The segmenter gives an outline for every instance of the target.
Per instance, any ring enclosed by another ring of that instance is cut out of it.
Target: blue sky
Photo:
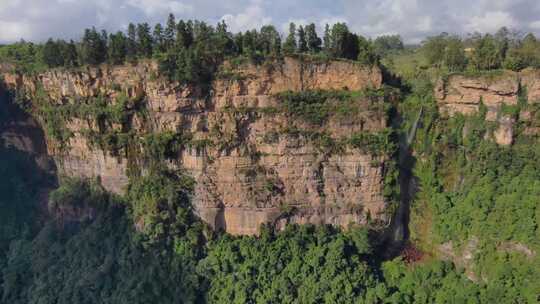
[[[492,32],[503,26],[524,32],[532,32],[540,37],[540,1],[535,0],[390,0],[234,0],[33,0],[0,0],[0,43],[21,40],[41,41],[49,37],[62,38],[78,38],[85,28],[93,25],[110,30],[124,29],[130,21],[137,22],[163,22],[169,12],[173,12],[178,18],[203,20],[213,23],[223,19],[227,21],[231,30],[236,31],[249,29],[270,23],[275,25],[280,31],[285,31],[289,22],[303,23],[314,22],[321,28],[326,23],[347,22],[352,30],[368,37],[375,37],[382,34],[400,34],[407,42],[414,43],[420,42],[424,37],[445,31],[464,35],[475,31]]]

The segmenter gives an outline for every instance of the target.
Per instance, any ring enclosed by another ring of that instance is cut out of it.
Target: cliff
[[[133,172],[143,173],[158,159],[170,168],[186,170],[195,180],[196,186],[193,201],[197,214],[212,227],[234,234],[256,234],[262,222],[282,227],[287,223],[325,223],[345,227],[352,223],[365,224],[369,219],[388,221],[386,201],[383,192],[385,171],[390,170],[388,152],[382,148],[387,121],[385,97],[375,92],[382,87],[382,72],[376,67],[367,67],[346,61],[308,62],[290,58],[261,65],[228,63],[223,65],[209,87],[172,83],[159,75],[157,63],[141,61],[138,65],[86,68],[75,71],[52,70],[35,76],[4,73],[4,81],[9,88],[18,92],[18,100],[25,100],[32,114],[46,132],[45,150],[54,159],[60,175],[91,177],[99,177],[105,189],[122,194]],[[298,101],[307,98],[309,102]]]
[[[531,123],[531,117],[536,116],[537,109],[536,105],[540,102],[540,70],[528,69],[521,72],[503,71],[487,72],[474,75],[452,74],[438,81],[434,90],[434,94],[439,106],[440,112],[444,115],[454,115],[458,113],[465,115],[471,115],[479,112],[483,107],[486,111],[485,121],[496,123],[497,127],[491,135],[492,139],[500,145],[511,145],[515,134],[515,129],[517,122],[525,124],[523,132],[527,134],[539,134],[540,129]]]

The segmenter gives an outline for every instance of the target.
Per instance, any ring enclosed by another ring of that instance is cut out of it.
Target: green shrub
[[[355,148],[368,152],[373,155],[390,155],[394,154],[397,148],[395,139],[393,131],[390,129],[386,129],[382,132],[372,133],[362,132],[354,134],[348,139],[348,144]]]
[[[66,208],[79,208],[90,207],[101,208],[106,207],[109,200],[108,195],[104,189],[99,183],[98,181],[92,181],[79,178],[66,178],[61,182],[60,187],[49,193],[49,201],[48,206],[51,211]]]
[[[191,143],[192,138],[192,134],[188,133],[179,133],[171,131],[165,131],[158,133],[151,133],[144,136],[143,141],[143,149],[147,158],[153,161],[158,161],[168,159],[173,159],[177,157],[179,152],[188,144]]]

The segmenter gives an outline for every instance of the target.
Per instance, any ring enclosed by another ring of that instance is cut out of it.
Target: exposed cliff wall
[[[471,76],[457,74],[451,75],[438,81],[435,88],[435,96],[442,114],[451,116],[457,113],[468,115],[476,113],[483,107],[486,111],[486,121],[497,123],[497,127],[490,136],[499,144],[506,145],[512,144],[516,126],[516,122],[523,122],[525,127],[523,132],[531,134],[538,134],[538,127],[528,124],[531,120],[531,116],[536,115],[537,109],[535,105],[540,102],[540,70],[527,69],[521,72],[503,71],[492,72]]]
[[[236,234],[255,234],[262,222],[282,226],[288,222],[307,223],[326,223],[345,226],[351,223],[365,223],[368,218],[386,220],[383,190],[384,171],[388,169],[388,155],[372,150],[362,136],[381,133],[387,125],[383,97],[366,94],[349,94],[347,98],[327,97],[323,108],[308,106],[308,114],[316,117],[314,121],[284,110],[283,101],[275,95],[286,91],[325,90],[361,91],[381,88],[382,72],[376,67],[367,67],[344,61],[334,61],[326,63],[311,63],[289,58],[283,60],[260,65],[244,64],[240,66],[224,65],[208,92],[197,86],[179,86],[160,77],[155,63],[145,62],[132,66],[90,68],[77,71],[51,71],[35,76],[4,74],[6,84],[30,100],[30,106],[47,132],[47,151],[54,157],[60,173],[71,176],[99,176],[106,189],[121,193],[128,183],[130,170],[143,171],[152,160],[152,146],[148,143],[174,136],[176,148],[170,148],[171,140],[165,142],[165,161],[170,168],[184,168],[195,178],[196,186],[193,202],[200,217],[212,226]],[[104,109],[123,109],[122,119],[106,120],[100,118],[113,112],[102,113]],[[51,112],[64,114],[63,120],[57,122],[50,116]],[[97,99],[104,101],[103,106],[95,106]]]

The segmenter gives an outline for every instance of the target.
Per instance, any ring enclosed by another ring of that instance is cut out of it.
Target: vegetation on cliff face
[[[49,196],[51,210],[62,217],[52,217],[46,224],[36,226],[35,218],[22,206],[35,207],[37,198],[30,189],[36,189],[36,182],[19,178],[21,159],[1,158],[3,168],[10,170],[1,176],[9,177],[8,187],[2,189],[3,209],[10,220],[2,221],[3,243],[0,262],[2,266],[0,297],[6,303],[162,303],[187,302],[234,303],[257,302],[397,303],[498,302],[533,302],[537,295],[538,269],[530,266],[535,260],[518,251],[503,251],[499,245],[504,241],[516,241],[538,251],[537,230],[538,148],[526,136],[512,148],[501,148],[483,140],[487,127],[479,117],[440,118],[429,89],[423,91],[421,83],[413,86],[413,92],[402,105],[406,131],[421,106],[425,110],[413,147],[418,154],[415,172],[421,186],[413,214],[413,224],[426,225],[424,212],[431,215],[433,232],[430,236],[417,234],[412,237],[429,253],[438,243],[452,240],[458,249],[463,247],[473,235],[481,240],[475,256],[477,282],[468,281],[462,268],[429,257],[420,261],[406,257],[384,262],[376,236],[366,229],[354,228],[346,232],[330,227],[292,226],[279,233],[264,229],[259,237],[234,237],[209,231],[193,215],[189,202],[192,184],[189,178],[156,166],[145,176],[133,175],[127,196],[122,198],[107,194],[93,181],[67,181]],[[162,139],[148,139],[151,158],[167,157],[169,147],[173,150],[178,140],[174,135],[164,135]],[[23,223],[34,229],[12,230]]]
[[[442,256],[454,256],[454,261],[467,269],[468,276],[474,279],[483,288],[481,300],[509,303],[516,302],[535,303],[540,292],[540,266],[538,254],[540,248],[538,243],[540,215],[539,194],[540,163],[538,159],[540,146],[537,136],[522,133],[521,123],[517,122],[514,143],[510,146],[499,146],[487,138],[496,128],[497,123],[486,121],[486,108],[482,106],[477,114],[466,116],[457,114],[451,118],[440,116],[432,92],[429,70],[405,81],[412,91],[400,106],[400,112],[404,119],[404,130],[410,130],[418,115],[422,112],[415,139],[410,145],[415,154],[410,160],[414,165],[415,186],[418,190],[412,201],[410,230],[411,240],[424,250]],[[516,113],[521,107],[527,108],[527,101],[521,98],[517,109],[507,110],[503,107],[502,111]],[[468,253],[473,257],[469,263],[463,259]]]

